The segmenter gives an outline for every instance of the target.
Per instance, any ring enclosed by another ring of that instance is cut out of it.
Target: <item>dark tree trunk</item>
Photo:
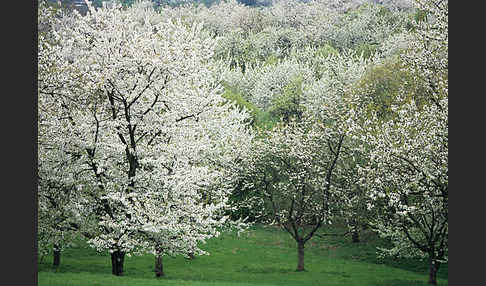
[[[354,243],[358,243],[360,242],[359,237],[359,232],[355,227],[352,232],[352,242]]]
[[[111,254],[112,270],[112,274],[118,276],[122,276],[123,274],[123,266],[125,253],[117,250],[112,253]]]
[[[188,258],[191,260],[193,260],[195,257],[193,252],[191,252],[188,254]]]
[[[428,284],[437,285],[437,272],[439,267],[439,263],[434,259],[430,259],[429,266],[429,279]]]
[[[157,251],[156,255],[155,256],[155,275],[157,278],[162,277],[165,275],[163,271],[163,265],[162,256],[162,252]]]
[[[53,266],[55,267],[59,267],[60,265],[60,260],[61,254],[60,247],[58,245],[54,245],[53,250]]]
[[[298,240],[298,262],[296,271],[304,271],[304,243],[301,239],[299,242]]]

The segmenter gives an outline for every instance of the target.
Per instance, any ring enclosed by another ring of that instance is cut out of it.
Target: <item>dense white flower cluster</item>
[[[310,81],[304,87],[304,104],[310,112],[318,116],[323,113],[339,114],[343,112],[343,100],[355,83],[361,78],[372,61],[361,57],[351,50],[347,50],[335,55],[333,54],[326,56],[314,56],[313,58],[311,53],[304,62],[312,63],[317,75],[314,81]]]
[[[391,36],[405,32],[411,20],[409,15],[412,7],[399,9],[393,5],[380,5],[356,1],[345,1],[341,0],[333,1],[318,0],[305,2],[292,0],[275,2],[270,6],[256,9],[240,4],[236,1],[222,1],[208,8],[201,5],[197,7],[191,6],[182,6],[175,9],[166,8],[162,11],[168,15],[183,15],[188,22],[203,22],[206,30],[219,37],[219,42],[215,52],[215,57],[238,61],[232,65],[246,66],[254,65],[256,61],[264,61],[271,56],[280,58],[287,57],[292,49],[301,50],[308,46],[318,47],[328,43],[338,50],[353,49],[374,49]]]
[[[249,68],[244,72],[240,69],[229,70],[223,76],[226,82],[239,90],[246,99],[264,110],[268,109],[272,103],[272,99],[276,96],[282,93],[283,89],[295,79],[300,78],[305,82],[313,82],[313,72],[306,64],[298,62],[296,59],[290,58],[270,65],[260,64],[257,66]]]

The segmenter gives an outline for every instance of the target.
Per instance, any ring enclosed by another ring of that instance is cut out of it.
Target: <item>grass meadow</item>
[[[154,272],[154,255],[125,257],[124,276],[118,277],[111,274],[111,261],[108,253],[100,253],[86,245],[81,239],[75,246],[63,252],[61,258],[61,266],[55,270],[52,266],[52,257],[43,257],[38,266],[38,286],[48,285],[79,286],[83,285],[96,286],[178,285],[183,286],[252,286],[288,285],[365,286],[369,285],[384,286],[426,285],[428,275],[427,262],[418,260],[388,259],[377,259],[375,248],[386,244],[370,231],[362,232],[360,243],[352,243],[349,236],[323,236],[324,233],[345,233],[343,228],[322,230],[305,245],[305,272],[296,272],[297,258],[297,250],[295,242],[285,231],[277,228],[258,225],[243,234],[227,233],[208,241],[202,248],[210,252],[210,256],[199,256],[192,260],[179,256],[175,257],[163,256],[165,277],[156,279]],[[438,282],[440,286],[448,285],[448,265],[442,265],[438,273]]]

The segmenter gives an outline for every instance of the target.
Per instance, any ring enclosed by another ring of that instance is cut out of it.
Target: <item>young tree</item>
[[[249,136],[246,126],[248,115],[224,102],[215,69],[211,64],[214,40],[202,31],[202,26],[198,24],[188,26],[179,19],[169,19],[154,24],[150,21],[151,9],[139,6],[123,9],[116,5],[110,8],[95,9],[91,7],[86,17],[75,14],[69,19],[75,24],[68,26],[59,25],[53,33],[56,45],[40,41],[43,51],[40,55],[39,97],[47,102],[55,102],[64,116],[47,118],[52,126],[57,125],[62,142],[74,150],[82,164],[73,165],[73,172],[84,175],[79,186],[88,192],[90,206],[97,223],[94,235],[88,242],[99,250],[108,250],[111,254],[113,275],[123,275],[123,262],[126,254],[150,250],[152,246],[147,240],[147,233],[154,233],[167,242],[177,245],[186,240],[201,241],[218,234],[214,229],[226,220],[219,215],[226,206],[226,198],[230,191],[225,186],[207,191],[203,183],[225,172],[224,167],[237,157]],[[209,167],[208,158],[222,163],[217,167]],[[195,248],[194,243],[187,243],[187,247],[172,247],[179,252],[188,247]],[[50,77],[53,70],[56,76]]]
[[[338,209],[339,191],[334,184],[337,174],[337,162],[340,157],[344,137],[321,123],[313,121],[310,117],[300,122],[291,122],[287,125],[282,125],[269,132],[260,140],[255,143],[251,154],[245,160],[243,176],[247,178],[244,188],[248,199],[246,203],[253,208],[262,210],[261,216],[268,221],[276,223],[285,229],[297,243],[298,255],[297,271],[304,271],[304,244],[311,239],[316,231],[323,225],[330,224]]]

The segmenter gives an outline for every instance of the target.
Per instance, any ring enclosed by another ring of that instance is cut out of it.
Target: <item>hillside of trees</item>
[[[110,252],[113,275],[123,276],[125,256],[152,253],[156,259],[155,268],[160,277],[163,255],[181,255],[191,258],[208,253],[201,248],[202,244],[226,231],[244,231],[254,223],[279,226],[296,242],[296,271],[305,271],[304,248],[317,232],[330,228],[337,222],[345,225],[357,244],[363,230],[371,230],[390,243],[390,247],[377,249],[379,256],[426,259],[429,266],[428,283],[436,285],[438,268],[448,262],[448,0],[389,1],[357,0],[262,1],[258,0],[198,1],[93,1],[79,8],[78,1],[49,1],[39,1],[38,82],[38,231],[39,255],[54,255],[54,264],[59,264],[61,253],[80,235],[95,250]]]

